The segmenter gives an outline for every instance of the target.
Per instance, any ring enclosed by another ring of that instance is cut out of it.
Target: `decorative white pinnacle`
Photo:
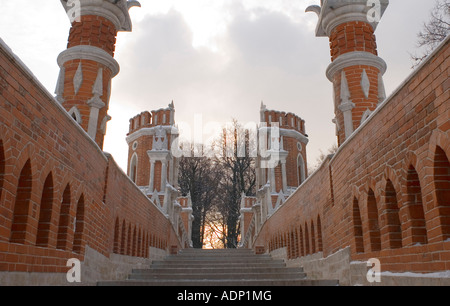
[[[73,82],[75,95],[77,95],[80,88],[82,84],[83,80],[82,63],[80,62],[77,70],[74,77]]]
[[[367,74],[366,70],[364,68],[361,78],[361,86],[363,90],[364,96],[365,94],[366,99],[369,97],[370,87],[371,86],[370,81]]]

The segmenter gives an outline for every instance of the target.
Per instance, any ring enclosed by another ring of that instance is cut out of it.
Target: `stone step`
[[[176,255],[167,256],[164,260],[153,261],[148,269],[133,269],[127,280],[119,281],[107,281],[99,282],[98,286],[182,286],[255,286],[336,286],[339,282],[332,280],[319,281],[308,279],[302,268],[288,268],[282,259],[274,259],[269,255],[256,255],[250,250],[245,249],[225,250],[211,250],[187,249],[181,251]]]
[[[274,262],[214,262],[204,262],[200,261],[186,262],[178,262],[176,261],[172,262],[160,261],[156,261],[151,264],[151,268],[163,268],[161,267],[170,268],[187,268],[191,267],[200,268],[207,268],[211,267],[222,268],[243,268],[258,267],[263,268],[265,267],[270,268],[285,267],[285,263],[282,260]]]
[[[306,274],[302,272],[300,273],[293,272],[283,273],[260,273],[262,272],[254,273],[199,273],[195,274],[189,273],[190,274],[178,273],[163,273],[152,272],[148,273],[137,273],[129,275],[128,279],[133,280],[206,280],[248,280],[271,279],[275,280],[290,279],[306,279]]]
[[[227,254],[213,253],[208,254],[194,253],[180,253],[177,255],[170,255],[166,258],[196,258],[200,259],[205,258],[272,258],[270,255],[266,254],[260,255],[256,255],[252,253],[247,253],[237,254],[231,253]]]
[[[250,262],[270,262],[275,260],[268,256],[258,257],[253,256],[253,257],[248,256],[246,257],[201,257],[179,256],[181,257],[175,256],[170,256],[164,259],[165,262],[179,262],[194,263],[198,262],[213,263],[224,263],[233,262],[237,263],[241,262],[245,263]]]
[[[177,255],[179,256],[183,255],[188,256],[259,256],[261,255],[256,255],[253,251],[244,249],[226,250],[211,250],[191,249],[186,249],[179,251]]]
[[[103,281],[96,284],[99,286],[175,286],[179,287],[196,286],[246,286],[248,287],[253,286],[338,286],[338,281],[334,280],[321,280],[299,279],[291,279],[277,280],[269,279],[247,280],[211,280],[206,280],[136,280],[114,281]]]
[[[155,273],[168,274],[172,273],[191,274],[199,274],[203,273],[207,274],[214,273],[281,273],[289,273],[287,272],[303,273],[304,272],[303,268],[271,267],[264,266],[260,267],[232,267],[220,268],[216,267],[196,268],[189,267],[187,268],[161,267],[157,267],[150,269],[133,269],[131,274],[142,274]]]

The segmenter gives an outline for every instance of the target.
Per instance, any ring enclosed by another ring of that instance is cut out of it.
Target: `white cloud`
[[[124,139],[128,129],[129,119],[142,111],[164,107],[174,99],[177,121],[186,121],[192,123],[195,113],[202,112],[204,121],[227,121],[233,117],[242,122],[257,121],[261,99],[269,108],[293,112],[305,119],[310,141],[307,148],[309,163],[314,163],[320,149],[325,151],[335,142],[331,83],[325,78],[325,71],[330,62],[328,38],[315,38],[314,31],[318,16],[303,13],[307,5],[318,4],[319,0],[169,0],[159,1],[141,0],[142,8],[133,8],[130,12],[133,25],[133,33],[120,33],[117,40],[116,57],[121,67],[119,75],[114,79],[110,113],[113,118],[109,124],[104,149],[113,154],[117,162],[126,169],[127,147]],[[0,0],[0,36],[30,68],[50,92],[54,91],[58,74],[57,55],[66,48],[70,24],[59,1]],[[416,34],[428,17],[434,1],[411,0],[407,1],[392,1],[376,32],[379,55],[389,64],[385,78],[387,93],[395,89],[411,71],[409,53],[415,50]]]

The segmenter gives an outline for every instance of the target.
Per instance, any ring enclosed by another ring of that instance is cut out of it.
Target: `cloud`
[[[212,41],[216,48],[194,47],[192,30],[181,13],[173,9],[164,14],[148,15],[134,25],[133,33],[126,40],[126,44],[121,45],[119,36],[116,57],[121,66],[121,71],[114,81],[110,112],[114,118],[111,124],[122,127],[127,131],[129,119],[141,111],[157,109],[166,106],[174,99],[176,112],[176,121],[186,122],[193,126],[194,114],[202,113],[204,125],[211,121],[226,122],[234,118],[243,123],[259,121],[259,107],[262,99],[269,108],[295,113],[305,119],[311,131],[310,136],[329,134],[326,146],[334,141],[334,128],[331,123],[333,116],[331,97],[331,84],[325,79],[324,72],[329,60],[328,42],[324,40],[317,40],[308,27],[282,12],[259,8],[244,8],[238,4],[226,8],[230,17],[225,30]],[[312,119],[319,113],[323,114],[323,123]],[[118,109],[120,104],[128,106],[128,114]],[[326,93],[330,92],[327,100],[313,93]],[[112,134],[108,131],[105,145],[113,141],[107,139]],[[118,119],[114,116],[114,112],[120,114]],[[328,108],[330,112],[323,112],[324,107]],[[136,112],[130,116],[131,109]]]

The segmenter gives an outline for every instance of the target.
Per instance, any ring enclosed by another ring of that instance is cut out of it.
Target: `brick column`
[[[113,57],[115,48],[116,38],[118,31],[131,31],[131,23],[128,11],[131,6],[140,6],[137,1],[118,0],[113,3],[107,0],[60,0],[72,23],[68,41],[67,49],[58,56],[58,63],[61,69],[56,90],[56,98],[70,114],[99,146],[103,148],[103,141],[106,130],[106,123],[112,118],[107,114],[111,89],[111,80],[119,73],[119,65]]]
[[[378,55],[374,32],[389,2],[388,0],[378,0],[373,4],[366,0],[326,0],[321,2],[321,6],[310,6],[306,11],[312,11],[318,14],[319,20],[316,30],[316,36],[323,37],[329,37],[331,53],[331,63],[327,70],[327,77],[333,83],[335,112],[336,116],[333,121],[336,125],[336,131],[338,139],[338,145],[342,144],[367,118],[386,97],[382,77],[386,70],[386,64]]]

